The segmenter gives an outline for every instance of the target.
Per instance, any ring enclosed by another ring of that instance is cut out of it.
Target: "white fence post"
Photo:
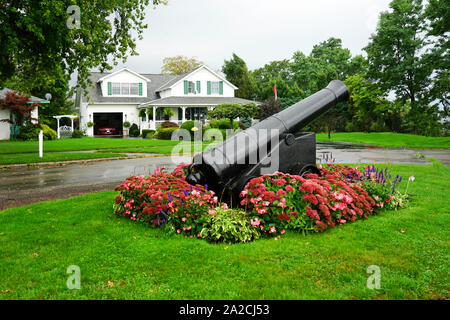
[[[43,130],[40,130],[39,135],[39,157],[42,158],[43,156]]]

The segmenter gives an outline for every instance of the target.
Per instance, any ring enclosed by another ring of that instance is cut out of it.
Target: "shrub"
[[[127,121],[126,120],[123,124],[123,127],[128,128],[131,126],[131,123]]]
[[[241,130],[244,130],[252,126],[252,119],[250,118],[242,118],[240,122],[239,121],[239,126]]]
[[[142,137],[145,138],[153,138],[154,135],[156,131],[155,130],[147,129],[143,129],[142,132]]]
[[[18,137],[21,140],[27,141],[30,140],[36,140],[38,137],[40,130],[41,130],[39,126],[29,123],[27,125],[20,128],[20,131]]]
[[[229,209],[222,207],[218,207],[210,212],[209,216],[200,233],[201,237],[207,241],[217,243],[221,242],[232,243],[245,243],[259,238],[260,234],[256,227],[252,225],[248,213],[239,209]]]
[[[94,123],[90,121],[88,122],[87,123],[87,127],[91,127],[94,126]]]
[[[201,186],[191,186],[184,179],[165,172],[161,169],[157,169],[154,174],[147,177],[142,176],[138,177],[128,177],[124,183],[114,189],[122,193],[115,198],[114,211],[116,215],[123,216],[132,220],[150,224],[154,226],[162,227],[170,223],[172,230],[179,234],[182,233],[186,236],[199,236],[210,210],[214,207],[217,202],[217,197],[214,196],[214,192],[207,190]]]
[[[72,133],[72,138],[82,138],[83,136],[83,132],[77,129],[74,129]]]
[[[165,121],[161,123],[161,127],[164,128],[177,128],[179,127],[177,123],[172,122],[168,121]]]
[[[57,138],[57,132],[48,126],[49,125],[42,124],[41,126],[43,131],[44,139],[45,140],[56,140]]]
[[[222,119],[218,120],[212,119],[211,118],[210,123],[211,128],[224,129],[230,129],[230,120],[228,119]],[[239,124],[237,121],[233,121],[233,128],[234,130],[238,130],[239,128]]]
[[[171,140],[172,134],[175,130],[178,130],[178,128],[158,128],[158,129],[155,134],[155,137],[158,139],[167,140]]]
[[[138,137],[140,133],[139,127],[135,124],[133,123],[130,128],[129,131],[129,135],[133,137]]]
[[[255,223],[259,226],[262,233],[272,236],[277,236],[283,233],[283,228],[297,229],[304,232],[321,231],[336,225],[365,218],[374,213],[375,202],[364,189],[347,181],[340,174],[331,172],[322,167],[322,177],[312,174],[305,175],[307,179],[299,176],[279,173],[252,179],[241,194],[244,198],[240,204],[249,206],[254,216]]]

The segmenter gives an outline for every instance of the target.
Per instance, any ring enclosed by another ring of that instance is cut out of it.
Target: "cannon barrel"
[[[269,142],[265,143],[265,147],[269,146],[269,154],[275,148],[281,149],[280,160],[282,168],[291,168],[295,163],[299,163],[298,159],[288,159],[289,150],[295,148],[297,157],[299,148],[314,154],[312,155],[314,160],[310,160],[315,166],[315,136],[307,142],[314,145],[314,150],[302,147],[301,137],[296,138],[292,135],[331,107],[348,99],[349,93],[344,83],[338,80],[332,80],[327,87],[278,113],[271,116],[248,129],[237,134],[228,139],[218,146],[205,151],[194,156],[193,163],[189,168],[186,180],[191,184],[206,184],[218,193],[226,187],[233,188],[238,180],[242,180],[246,176],[257,175],[255,169],[261,166],[262,160],[259,156],[256,163],[248,163],[249,154],[257,154],[261,147],[261,140],[255,139],[251,132],[262,132],[266,134],[268,130],[279,130],[280,142],[275,146]],[[281,138],[285,138],[285,144],[281,145]],[[256,143],[243,143],[243,141],[256,141]]]

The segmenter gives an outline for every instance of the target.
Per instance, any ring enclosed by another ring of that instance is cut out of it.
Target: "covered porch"
[[[212,110],[214,106],[162,106],[149,105],[151,106],[143,106],[139,107],[139,115],[141,132],[145,129],[156,130],[164,122],[169,121],[177,124],[180,126],[185,122],[191,120],[197,120],[206,124],[208,122],[207,115],[207,110]]]

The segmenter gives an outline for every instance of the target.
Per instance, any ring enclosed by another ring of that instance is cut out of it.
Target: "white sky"
[[[140,73],[160,73],[163,58],[177,55],[194,56],[215,70],[220,70],[224,59],[230,59],[233,52],[245,60],[250,70],[261,67],[273,60],[289,59],[296,50],[309,54],[313,45],[332,37],[342,38],[344,47],[350,49],[353,55],[362,53],[362,48],[367,45],[370,36],[375,30],[380,12],[388,9],[389,0],[169,0],[169,5],[155,8],[148,6],[146,20],[149,26],[144,33],[144,39],[138,42],[137,49],[139,56],[129,57],[125,64],[121,64],[117,67],[126,66]]]

